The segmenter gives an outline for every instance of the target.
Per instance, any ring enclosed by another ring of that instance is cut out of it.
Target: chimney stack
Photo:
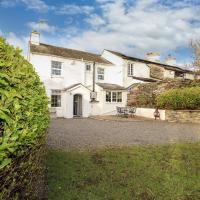
[[[35,45],[39,45],[40,43],[40,33],[39,33],[36,31],[32,31],[30,35],[30,43]]]
[[[165,60],[164,62],[169,65],[176,65],[176,58],[171,56],[170,54]]]
[[[160,60],[160,53],[156,52],[151,52],[146,54],[146,59],[150,61],[157,62],[161,61]]]

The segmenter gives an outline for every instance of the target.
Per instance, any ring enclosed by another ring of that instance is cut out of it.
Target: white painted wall
[[[97,85],[96,88],[97,93],[98,91],[98,96],[97,101],[98,99],[99,103],[96,103],[92,105],[94,109],[93,108],[92,115],[115,115],[116,113],[116,106],[123,107],[127,105],[127,91],[119,91],[122,92],[122,102],[115,102],[117,103],[111,102],[106,102],[106,91],[101,88],[101,87]]]
[[[175,76],[175,72],[174,71],[165,69],[164,72],[164,78],[169,78],[173,79]]]
[[[147,118],[152,118],[153,120],[154,116],[155,109],[149,108],[137,108],[136,111],[136,116],[146,117]],[[160,114],[160,118],[161,120],[165,120],[165,110],[159,110]]]
[[[90,90],[82,86],[78,86],[77,88],[64,92],[63,109],[63,117],[68,118],[73,118],[73,102],[74,96],[75,94],[79,94],[82,95],[82,116],[85,117],[89,117],[91,115],[91,111],[90,94]]]
[[[104,50],[102,54],[102,57],[106,59],[112,63],[115,64],[108,74],[110,80],[115,83],[121,85],[125,87],[127,87],[133,84],[134,83],[139,83],[144,81],[142,81],[134,80],[133,78],[128,76],[128,63],[133,63],[134,65],[134,76],[139,77],[149,78],[150,76],[150,69],[146,64],[137,62],[130,62],[132,61],[122,59],[121,57],[114,54],[106,50]],[[115,71],[115,76],[112,75],[114,71]],[[113,69],[114,67],[115,69]],[[116,72],[115,70],[116,69]]]
[[[137,62],[131,62],[127,60],[127,61],[124,62],[124,86],[127,87],[133,84],[134,83],[141,83],[144,81],[137,80],[130,76],[128,76],[128,63],[132,63],[134,64],[133,75],[133,76],[137,77],[150,78],[150,69],[146,64]]]
[[[186,73],[184,75],[185,80],[186,79],[194,80],[194,74]]]

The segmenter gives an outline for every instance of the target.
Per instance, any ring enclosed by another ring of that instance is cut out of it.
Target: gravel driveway
[[[191,142],[200,141],[200,125],[196,124],[184,124],[161,122],[156,121],[128,122],[107,121],[103,121],[92,119],[52,119],[49,132],[48,139],[48,146],[54,148],[60,148],[68,150],[77,149],[99,148],[111,146],[126,146],[142,144],[159,144],[180,142],[182,141]]]

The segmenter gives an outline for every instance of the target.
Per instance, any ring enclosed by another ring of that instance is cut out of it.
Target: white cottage
[[[159,55],[154,53],[148,54],[146,59],[141,59],[132,57],[116,52],[105,49],[101,55],[65,48],[40,43],[40,35],[36,32],[32,32],[30,37],[28,59],[33,65],[41,80],[45,87],[47,96],[49,97],[49,106],[51,113],[57,117],[73,118],[74,117],[88,117],[92,115],[110,115],[116,113],[116,106],[126,106],[128,89],[133,83],[148,82],[153,82],[168,78],[182,77],[183,78],[194,79],[194,75],[191,71],[186,71],[171,64],[167,63],[161,63],[157,60]]]
[[[121,68],[113,64],[101,56],[96,54],[70,49],[58,47],[40,43],[39,38],[39,34],[33,31],[29,44],[29,52],[28,59],[33,65],[41,80],[45,87],[47,95],[49,98],[49,105],[51,113],[58,117],[62,117],[69,118],[82,116],[83,117],[87,117],[93,115],[100,115],[112,114],[116,112],[116,106],[125,106],[127,101],[127,92],[123,86],[123,80],[121,74]]]

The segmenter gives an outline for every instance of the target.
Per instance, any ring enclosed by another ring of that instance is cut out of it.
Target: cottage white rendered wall
[[[104,82],[108,83],[117,84],[123,86],[123,66],[124,62],[122,58],[118,56],[117,56],[110,52],[106,50],[104,50],[102,54],[102,57],[112,63],[114,64],[109,66],[106,69],[105,80]]]
[[[106,50],[104,50],[102,54],[102,57],[106,59],[115,65],[116,71],[118,68],[118,76],[116,76],[117,80],[119,80],[120,78],[121,83],[122,84],[120,84],[116,82],[116,84],[123,85],[121,86],[127,87],[133,84],[134,83],[140,83],[144,81],[142,81],[136,80],[131,77],[128,76],[128,63],[131,61],[122,59],[121,57],[114,54]],[[150,76],[150,69],[146,64],[142,63],[135,62],[130,62],[133,63],[134,65],[134,76],[146,78],[149,78]],[[108,77],[113,77],[112,74],[113,69]]]
[[[124,63],[124,61],[121,57],[114,54],[106,50],[104,50],[101,56],[105,59],[114,64],[118,66],[122,66]]]
[[[165,68],[164,73],[164,78],[169,78],[174,79],[175,75],[175,72],[171,70],[166,70]]]
[[[185,72],[184,78],[187,79],[194,80],[194,74],[186,73]]]
[[[116,107],[125,107],[127,104],[127,92],[125,91],[119,91],[122,92],[122,102],[106,102],[106,91],[104,91],[102,96],[103,98],[102,100],[103,104],[102,115],[114,115],[118,112],[116,112]]]
[[[134,83],[140,83],[144,82],[139,80],[133,79],[133,77],[132,76],[128,76],[128,63],[132,63],[134,67],[133,68],[133,76],[138,77],[146,78],[150,78],[150,69],[146,64],[142,63],[135,62],[131,62],[127,60],[126,62],[125,60],[124,67],[124,86],[127,87],[133,84]]]

